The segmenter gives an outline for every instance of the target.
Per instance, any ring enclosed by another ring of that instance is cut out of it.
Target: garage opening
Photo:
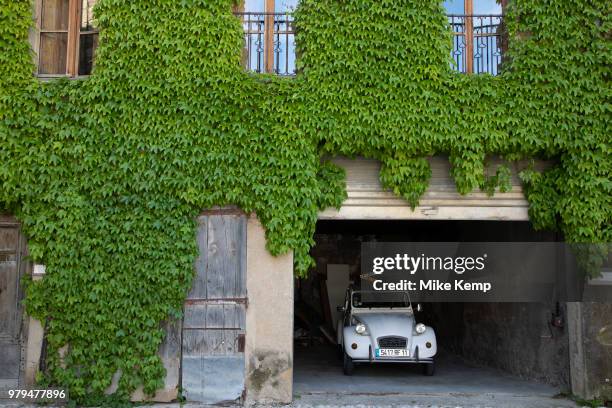
[[[554,301],[538,303],[421,303],[421,310],[412,304],[414,321],[434,330],[436,339],[435,371],[426,364],[356,362],[348,374],[344,353],[338,343],[342,341],[337,331],[338,320],[342,321],[347,287],[359,289],[361,269],[361,243],[366,242],[560,242],[563,238],[556,233],[535,231],[528,222],[491,221],[383,221],[326,220],[318,222],[315,237],[316,244],[310,253],[317,263],[307,278],[295,280],[294,352],[294,392],[296,399],[311,395],[326,395],[329,402],[332,395],[342,395],[344,402],[349,395],[390,395],[397,396],[434,395],[529,396],[549,398],[569,388],[569,366],[568,337],[565,321],[565,304]]]

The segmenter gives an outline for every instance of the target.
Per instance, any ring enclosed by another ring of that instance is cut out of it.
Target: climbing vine
[[[508,170],[500,166],[494,176],[487,176],[486,159],[496,154],[508,159],[535,158],[553,159],[554,165],[544,172],[526,171],[522,174],[534,226],[560,229],[568,241],[582,243],[611,242],[612,202],[610,142],[610,10],[606,2],[585,0],[511,1],[506,19],[510,40],[501,75],[461,75],[450,68],[451,37],[440,0],[302,0],[296,15],[299,75],[293,79],[247,74],[241,67],[242,25],[231,13],[232,0],[99,0],[94,11],[101,31],[94,75],[84,80],[37,81],[27,40],[32,8],[29,0],[0,0],[0,204],[19,217],[27,234],[32,258],[46,265],[45,279],[28,284],[27,311],[46,323],[48,347],[47,381],[70,388],[72,398],[80,402],[99,401],[117,372],[121,373],[116,396],[125,400],[138,385],[151,394],[162,385],[164,369],[156,352],[163,338],[160,322],[179,315],[191,282],[196,251],[194,219],[203,208],[234,204],[248,213],[255,212],[266,229],[268,250],[275,255],[294,250],[296,274],[305,275],[312,263],[308,255],[319,210],[340,206],[345,197],[344,173],[324,158],[335,155],[364,156],[382,161],[381,182],[415,207],[427,187],[431,172],[426,158],[437,153],[448,156],[458,191],[465,194],[479,187],[490,194],[507,186]],[[599,261],[606,246],[589,256]]]

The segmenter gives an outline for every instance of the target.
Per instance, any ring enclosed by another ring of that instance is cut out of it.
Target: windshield
[[[384,292],[384,293],[372,291],[354,291],[351,298],[352,307],[357,308],[406,308],[411,306],[410,299],[407,292]]]

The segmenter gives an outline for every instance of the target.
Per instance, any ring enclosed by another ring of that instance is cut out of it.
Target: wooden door
[[[199,217],[197,239],[200,253],[196,263],[196,275],[185,305],[182,347],[182,386],[187,400],[211,404],[234,401],[243,397],[245,367],[244,348],[246,293],[246,218],[243,214],[211,213]]]
[[[20,374],[22,370],[21,364],[22,356],[21,344],[22,324],[22,309],[21,302],[23,294],[20,285],[20,278],[25,272],[26,263],[23,259],[25,252],[25,241],[20,232],[19,224],[12,218],[0,215],[0,390],[19,387],[22,383]]]

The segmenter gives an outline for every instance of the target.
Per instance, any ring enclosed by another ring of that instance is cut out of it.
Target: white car
[[[422,364],[425,375],[434,375],[434,358],[437,352],[437,344],[434,330],[429,326],[416,322],[413,309],[408,294],[403,292],[383,295],[379,292],[358,291],[348,288],[346,294],[344,306],[338,306],[338,310],[344,313],[343,319],[338,321],[337,334],[337,339],[343,358],[343,370],[345,375],[352,375],[355,363],[407,363]],[[420,310],[419,304],[416,310]]]

